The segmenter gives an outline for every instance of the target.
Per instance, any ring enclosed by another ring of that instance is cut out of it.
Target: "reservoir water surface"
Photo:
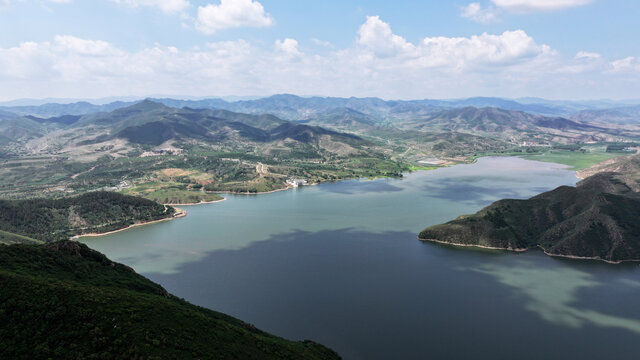
[[[526,198],[561,185],[573,185],[578,180],[573,172],[561,165],[510,158],[481,158],[477,163],[408,174],[402,179],[352,180],[254,196],[226,195],[226,202],[186,207],[187,217],[81,241],[113,259],[126,264],[165,287],[168,291],[193,303],[235,316],[264,330],[293,340],[311,339],[331,347],[346,359],[472,359],[611,358],[640,359],[640,267],[636,264],[611,265],[597,262],[550,258],[535,250],[519,254],[495,251],[461,249],[417,241],[417,233],[425,227],[453,219],[459,215],[473,213],[500,198]]]

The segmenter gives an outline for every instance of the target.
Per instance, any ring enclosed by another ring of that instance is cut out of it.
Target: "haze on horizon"
[[[378,97],[389,99],[437,99],[491,96],[512,98],[529,97],[570,100],[587,99],[636,99],[640,97],[640,29],[636,24],[640,3],[618,0],[475,0],[439,2],[400,1],[393,4],[383,1],[327,1],[319,3],[267,0],[100,0],[88,2],[69,0],[0,0],[0,101],[28,98],[98,98],[127,96],[144,97],[154,94],[182,97],[268,96],[272,94],[289,93],[305,96]]]

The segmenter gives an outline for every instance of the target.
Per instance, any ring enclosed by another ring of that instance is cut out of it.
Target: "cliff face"
[[[638,180],[637,174],[610,172],[605,172],[596,174],[578,183],[576,187],[563,186],[526,200],[500,200],[471,216],[464,216],[447,223],[426,228],[419,235],[419,239],[448,243],[456,245],[481,246],[513,250],[523,250],[539,246],[549,255],[591,258],[613,262],[628,261],[640,261],[640,193],[634,191]],[[635,156],[623,160],[627,162],[637,162],[639,158]],[[625,165],[628,169],[632,165]]]

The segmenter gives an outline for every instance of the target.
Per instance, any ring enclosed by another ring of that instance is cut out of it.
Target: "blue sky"
[[[0,100],[52,97],[95,98],[113,96],[171,95],[176,96],[263,96],[283,92],[304,95],[343,96],[376,96],[395,99],[439,98],[479,96],[534,96],[559,99],[640,98],[640,27],[636,24],[640,13],[640,0],[590,0],[363,1],[210,0],[0,0]]]

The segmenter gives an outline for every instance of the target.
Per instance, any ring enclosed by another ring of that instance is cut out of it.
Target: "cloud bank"
[[[388,98],[444,98],[480,95],[493,96],[537,96],[567,98],[628,97],[627,92],[640,90],[640,58],[604,59],[600,54],[584,51],[565,57],[547,45],[539,43],[523,30],[513,30],[495,34],[484,33],[467,37],[426,37],[414,43],[395,33],[390,25],[377,16],[368,16],[356,33],[353,45],[340,49],[324,48],[316,54],[311,49],[317,49],[312,39],[281,38],[270,45],[242,40],[209,42],[201,46],[182,49],[160,44],[135,51],[124,50],[108,42],[97,39],[84,39],[69,35],[58,35],[45,42],[24,42],[14,47],[0,48],[0,99],[11,99],[25,97],[98,97],[118,95],[144,96],[157,93],[200,96],[249,95],[267,95],[275,93],[295,93],[303,95],[360,96],[378,96]],[[244,5],[253,6],[254,2],[247,0]]]

